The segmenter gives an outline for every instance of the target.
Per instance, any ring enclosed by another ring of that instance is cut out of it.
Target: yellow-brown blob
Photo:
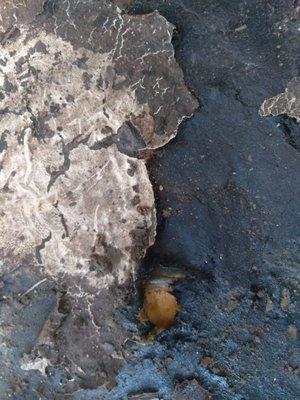
[[[149,321],[159,329],[157,330],[162,330],[170,327],[174,322],[175,317],[178,312],[180,308],[175,297],[172,293],[172,288],[167,287],[154,286],[150,285],[145,288],[144,301],[143,307],[138,316],[141,322],[145,322]]]

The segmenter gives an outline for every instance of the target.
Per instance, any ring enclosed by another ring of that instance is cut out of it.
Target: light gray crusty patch
[[[53,140],[47,145],[40,143],[33,137],[31,128],[26,128],[22,144],[15,143],[15,156],[5,158],[1,172],[1,184],[2,188],[0,208],[1,222],[0,228],[1,244],[0,257],[6,268],[12,269],[30,257],[42,265],[47,273],[55,278],[59,275],[85,276],[90,284],[99,288],[110,285],[116,277],[118,283],[124,283],[133,271],[137,260],[132,255],[138,245],[134,241],[132,234],[136,229],[144,229],[146,236],[144,250],[153,243],[155,228],[155,215],[153,194],[144,162],[130,158],[119,152],[115,146],[94,151],[81,144],[70,153],[69,158],[70,167],[65,174],[60,175],[48,192],[49,178],[48,171],[59,166],[62,142]],[[12,147],[12,142],[8,142],[8,147]],[[49,144],[53,150],[49,152]]]
[[[288,83],[285,92],[277,95],[271,98],[264,101],[260,109],[260,115],[265,116],[271,115],[276,116],[280,114],[286,114],[291,117],[296,119],[299,124],[300,120],[300,78],[295,77]]]
[[[14,346],[11,341],[12,336],[28,337],[31,347],[24,348],[27,353],[34,349],[32,356],[23,358],[20,366],[26,371],[37,370],[47,374],[47,365],[53,365],[66,378],[60,389],[70,393],[83,387],[95,387],[114,383],[114,378],[123,362],[122,344],[128,334],[115,319],[115,311],[124,301],[139,262],[154,241],[156,229],[156,215],[153,191],[144,161],[136,157],[141,149],[154,149],[164,145],[176,135],[178,126],[185,117],[190,117],[198,104],[184,84],[183,73],[175,61],[171,40],[174,27],[157,12],[136,16],[126,15],[109,0],[73,0],[48,2],[32,0],[5,0],[0,3],[0,132],[0,273],[2,280],[19,274],[22,295],[7,302],[1,313],[0,333],[3,344],[0,349],[4,361],[0,366],[0,373],[13,394],[16,386]],[[27,331],[30,324],[39,326],[30,315],[24,324],[18,320],[19,313],[30,309],[25,306],[50,280],[54,283],[58,303],[40,318],[34,314],[42,326],[35,333]],[[0,385],[0,397],[7,396]],[[22,340],[18,340],[18,349],[22,346]],[[30,22],[39,14],[34,24]]]
[[[178,91],[175,103],[171,103],[173,117],[168,114],[169,122],[160,116],[164,108],[170,107],[166,100],[170,89],[166,75],[153,62],[161,63],[161,58],[166,59],[169,69],[178,75],[179,69],[174,60],[171,42],[172,26],[157,13],[149,15],[149,29],[144,29],[144,18],[122,16],[120,10],[108,8],[106,20],[98,28],[103,30],[103,45],[108,34],[108,44],[115,35],[115,43],[109,51],[96,51],[78,46],[57,34],[57,24],[50,33],[48,24],[32,30],[23,27],[19,36],[12,41],[8,40],[2,48],[0,73],[1,107],[0,132],[2,150],[0,154],[1,222],[0,256],[6,270],[11,270],[29,259],[42,265],[48,274],[57,277],[59,273],[84,276],[98,288],[112,283],[115,277],[122,284],[132,274],[138,261],[153,242],[155,234],[155,216],[153,192],[143,161],[131,159],[120,153],[116,147],[106,147],[105,140],[115,135],[127,120],[141,135],[147,147],[156,147],[163,144],[176,134],[178,124],[185,115],[180,113],[180,104],[187,98],[191,113],[196,103],[184,86],[181,75],[171,92]],[[137,229],[144,232],[143,239],[135,239]],[[140,43],[136,43],[138,30],[144,31]],[[158,40],[152,40],[157,30]],[[162,131],[158,134],[157,120]],[[133,57],[137,69],[132,67]]]
[[[90,146],[116,133],[129,115],[140,115],[148,106],[143,107],[137,103],[134,91],[129,87],[125,87],[121,90],[114,90],[113,86],[123,77],[116,77],[108,53],[98,54],[85,49],[74,50],[70,42],[64,41],[53,34],[46,34],[43,30],[29,41],[25,32],[15,41],[6,45],[0,57],[4,64],[0,70],[0,91],[2,87],[5,97],[0,104],[2,109],[1,127],[9,131],[20,131],[35,122],[36,134],[62,138],[67,145],[77,138],[85,139]],[[26,118],[29,122],[23,123]]]
[[[155,233],[155,214],[153,193],[143,161],[129,158],[118,151],[115,146],[91,150],[92,145],[110,135],[115,135],[130,113],[137,114],[143,109],[137,104],[133,91],[129,88],[117,91],[112,90],[110,61],[107,54],[98,54],[82,49],[74,50],[71,44],[41,30],[35,38],[25,41],[26,31],[15,41],[6,45],[1,55],[3,62],[0,74],[0,85],[5,96],[1,103],[0,135],[5,145],[0,155],[0,196],[1,236],[0,255],[6,270],[14,269],[28,259],[41,264],[50,276],[57,277],[59,273],[83,276],[97,289],[110,284],[117,278],[118,283],[124,283],[133,272],[137,261],[153,242]],[[139,244],[135,244],[132,232],[137,228],[145,230],[146,238],[141,252]],[[99,89],[96,80],[101,78],[108,83]],[[88,89],[83,77],[89,76],[93,73]],[[81,59],[85,59],[85,70],[78,64]],[[139,258],[131,256],[139,251]]]

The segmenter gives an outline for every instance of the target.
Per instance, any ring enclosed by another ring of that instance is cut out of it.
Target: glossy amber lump
[[[143,307],[139,315],[139,318],[141,322],[149,321],[159,329],[162,330],[170,327],[174,322],[175,317],[180,308],[175,297],[172,293],[172,289],[168,287],[162,287],[149,285],[149,286],[145,288],[144,301]]]

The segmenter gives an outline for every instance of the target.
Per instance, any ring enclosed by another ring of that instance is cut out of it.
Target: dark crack
[[[26,104],[26,109],[29,114],[30,114],[30,118],[32,122],[32,130],[34,135],[37,136],[38,136],[39,128],[39,123],[37,118],[30,107],[28,101]]]
[[[5,33],[1,33],[0,40],[0,44],[3,45],[8,41],[12,40],[16,38],[20,35],[20,31],[17,27],[13,26],[9,28]]]
[[[70,160],[69,156],[71,151],[76,148],[81,144],[85,144],[89,141],[89,136],[85,137],[81,140],[78,139],[83,135],[79,135],[73,139],[70,143],[66,144],[65,143],[63,137],[59,134],[60,137],[62,142],[62,152],[64,156],[64,161],[62,166],[57,170],[52,172],[50,178],[50,180],[47,187],[47,192],[49,192],[51,188],[59,177],[60,176],[65,174],[68,170],[70,167]]]
[[[69,233],[67,225],[63,214],[61,213],[58,215],[60,216],[62,225],[65,231],[65,237],[69,237]]]
[[[61,220],[61,223],[64,229],[65,233],[62,238],[69,237],[69,232],[67,224],[64,216],[62,212],[61,213],[58,207],[58,203],[57,202],[54,206],[56,207],[59,212],[59,216]]]
[[[300,150],[300,129],[299,125],[294,118],[289,117],[286,115],[281,115],[276,118],[276,122],[278,123],[278,127],[280,128],[284,135],[286,142],[296,150],[299,152]]]
[[[6,135],[4,132],[0,137],[0,153],[5,150],[7,149],[7,143],[5,139],[6,139]]]
[[[41,263],[42,265],[41,253],[41,249],[42,251],[45,247],[45,244],[51,240],[52,235],[51,231],[48,236],[46,238],[42,239],[42,241],[40,245],[36,246],[35,251],[36,257],[40,265]]]

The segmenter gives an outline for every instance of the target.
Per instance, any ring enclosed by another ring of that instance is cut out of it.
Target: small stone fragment
[[[169,218],[172,214],[172,208],[170,207],[166,207],[168,208],[163,209],[162,214],[163,217],[165,218]]]
[[[293,339],[291,340],[296,340],[297,338],[297,329],[296,325],[292,324],[288,326],[287,334],[288,338]]]
[[[204,357],[201,362],[201,365],[206,368],[206,367],[210,366],[213,362],[213,358],[211,357],[206,356],[208,357]]]
[[[256,294],[256,296],[260,299],[264,298],[265,294],[264,290],[260,289],[259,289]]]
[[[274,304],[272,300],[268,297],[266,306],[265,311],[266,312],[268,312],[274,309]]]
[[[194,379],[190,381],[185,381],[177,386],[174,393],[174,397],[172,397],[172,399],[177,400],[212,400],[212,397],[209,392],[202,387],[198,382],[196,379]]]
[[[240,26],[236,28],[235,27],[235,32],[240,32],[248,28],[247,27],[247,26],[248,25],[244,24]]]
[[[238,306],[238,302],[236,298],[232,297],[228,300],[228,303],[227,308],[229,312],[230,312],[234,311],[237,307]]]
[[[230,361],[234,361],[238,360],[238,358],[236,354],[235,353],[231,353],[228,357]]]
[[[285,92],[277,95],[271,98],[264,101],[260,109],[259,114],[262,116],[266,116],[271,115],[275,116],[281,114],[286,114],[300,122],[300,78],[296,77],[291,80],[287,85]]]

